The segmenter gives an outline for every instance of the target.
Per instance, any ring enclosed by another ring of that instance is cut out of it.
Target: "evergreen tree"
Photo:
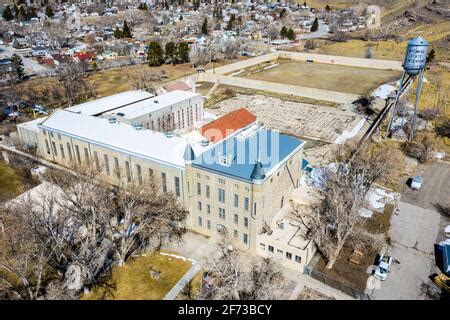
[[[35,8],[33,7],[28,7],[27,11],[26,12],[27,20],[29,20],[33,18],[37,17],[37,13]]]
[[[183,42],[182,42],[178,44],[178,51],[177,49],[178,61],[181,63],[185,63],[189,62],[189,46],[187,43]]]
[[[180,14],[179,21],[182,21],[183,20],[183,16],[181,15]]]
[[[149,45],[148,49],[147,58],[149,66],[161,66],[164,62],[164,53],[162,48],[158,42],[152,41]]]
[[[313,23],[310,31],[313,32],[317,31],[319,27],[319,25],[318,18],[316,17]]]
[[[330,10],[331,12],[331,9],[329,5],[326,5],[325,10],[329,12]]]
[[[208,34],[208,30],[207,19],[206,17],[204,20],[201,28],[202,34],[206,35]]]
[[[19,10],[17,16],[17,20],[19,21],[23,21],[27,20],[27,14],[25,8],[24,4],[23,6],[22,4],[19,8]]]
[[[120,28],[116,26],[116,27],[113,34],[116,39],[122,38],[123,36],[122,31],[119,29]]]
[[[165,59],[170,61],[171,63],[176,64],[177,62],[176,44],[173,42],[167,42],[165,46]]]
[[[132,35],[131,30],[128,25],[126,20],[124,20],[122,32],[122,37],[127,38],[132,38]]]
[[[286,36],[289,40],[294,41],[296,40],[296,36],[295,33],[292,28],[291,28],[287,31]]]
[[[434,61],[435,57],[435,51],[436,50],[432,49],[431,50],[428,54],[426,60],[427,63]]]
[[[17,4],[14,4],[13,10],[14,18],[17,19],[18,19],[19,10],[19,6],[18,8]]]
[[[12,58],[11,56],[11,61],[13,68],[13,72],[18,80],[22,80],[25,74],[23,67],[23,63],[21,58],[19,55],[15,54],[13,54]]]
[[[306,7],[307,7],[307,4],[305,0],[303,6]]]
[[[50,18],[51,18],[55,15],[54,14],[52,7],[48,5],[47,7],[46,5],[45,12],[46,16]]]
[[[14,19],[14,15],[12,11],[10,6],[8,4],[2,14],[2,18],[7,21],[10,21]]]
[[[231,14],[230,19],[227,25],[226,30],[232,30],[234,26],[235,16],[235,14]]]
[[[138,9],[147,11],[148,9],[147,4],[145,3],[140,3],[138,7]]]
[[[281,20],[284,16],[286,12],[286,10],[284,7],[280,13],[280,18]]]
[[[287,29],[284,25],[281,29],[280,34],[282,38],[286,38],[287,36]]]

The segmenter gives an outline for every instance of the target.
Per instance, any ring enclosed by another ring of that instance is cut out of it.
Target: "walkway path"
[[[201,266],[199,262],[195,262],[192,266],[184,275],[175,285],[166,295],[163,299],[164,300],[174,300],[182,290],[193,278],[201,269]]]

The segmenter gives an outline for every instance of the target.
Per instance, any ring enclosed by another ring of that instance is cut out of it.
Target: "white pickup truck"
[[[382,281],[386,280],[388,274],[392,263],[393,259],[391,256],[383,255],[383,253],[380,257],[378,264],[375,270],[374,277]]]

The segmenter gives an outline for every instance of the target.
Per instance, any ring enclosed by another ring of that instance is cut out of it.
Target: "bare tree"
[[[159,80],[159,78],[158,74],[153,71],[145,70],[133,70],[128,72],[127,71],[127,76],[131,82],[134,90],[135,89],[140,90],[144,90],[149,92],[154,93],[156,92],[155,85],[155,81]]]
[[[86,71],[87,67],[86,63],[82,62],[79,63],[71,62],[61,66],[57,70],[57,82],[61,84],[66,99],[69,106],[70,106],[79,99],[82,98],[86,99],[90,97],[95,95],[95,90],[92,84],[85,79]]]
[[[315,191],[315,200],[308,204],[291,201],[292,211],[292,218],[306,227],[308,236],[315,241],[319,251],[327,260],[327,268],[332,268],[347,238],[360,218],[358,211],[362,205],[368,191],[375,181],[389,174],[395,166],[396,159],[392,157],[393,153],[392,149],[369,147],[358,150],[353,147],[346,147],[341,149],[336,156],[336,164],[334,169],[326,170],[323,179],[323,185]]]
[[[224,239],[217,245],[217,249],[213,255],[206,261],[204,268],[205,272],[199,295],[199,299],[217,300],[230,300],[228,299],[243,300],[280,299],[286,286],[286,282],[280,270],[274,261],[266,258],[254,257],[250,257],[244,253],[230,247],[228,240]]]

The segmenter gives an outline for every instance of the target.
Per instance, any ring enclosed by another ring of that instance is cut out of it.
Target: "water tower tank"
[[[419,36],[409,41],[407,47],[406,54],[403,66],[407,74],[412,75],[417,75],[421,70],[425,68],[426,61],[427,55],[427,51],[429,44],[423,37]]]

